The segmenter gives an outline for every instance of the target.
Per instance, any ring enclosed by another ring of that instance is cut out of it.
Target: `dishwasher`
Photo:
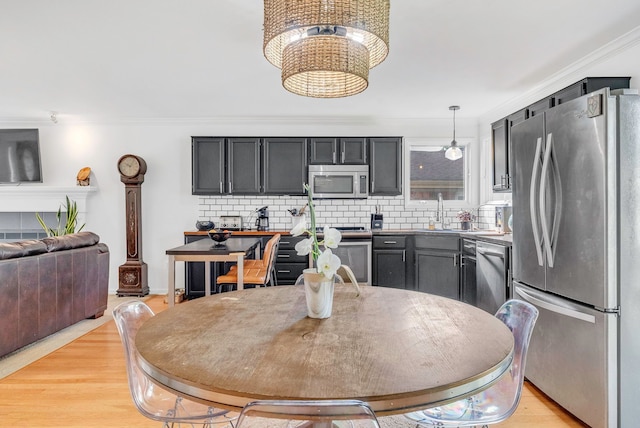
[[[508,300],[508,276],[507,269],[508,263],[507,256],[508,252],[505,246],[480,241],[476,241],[476,306],[494,315],[502,304]]]

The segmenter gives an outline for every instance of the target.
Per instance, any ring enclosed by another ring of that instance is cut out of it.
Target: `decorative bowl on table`
[[[223,245],[224,242],[231,236],[231,232],[227,230],[222,231],[218,231],[214,229],[208,231],[208,233],[209,237],[217,243],[216,245]]]

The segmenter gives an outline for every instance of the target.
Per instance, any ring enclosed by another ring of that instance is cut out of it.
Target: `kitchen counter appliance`
[[[309,165],[308,174],[309,184],[314,198],[341,198],[358,199],[367,198],[369,194],[369,165]]]
[[[220,216],[220,222],[218,226],[219,229],[224,230],[237,231],[241,231],[243,227],[243,221],[242,216]]]
[[[268,231],[269,229],[269,217],[268,206],[263,206],[265,207],[260,208],[257,210],[258,214],[255,224],[257,228],[258,231]]]
[[[513,126],[511,130],[512,164],[515,175],[513,194],[513,261],[514,297],[530,302],[539,309],[540,314],[530,342],[525,376],[552,399],[593,428],[637,426],[637,401],[640,372],[637,365],[640,360],[640,308],[640,185],[640,97],[631,90],[610,91],[606,88],[559,105]]]

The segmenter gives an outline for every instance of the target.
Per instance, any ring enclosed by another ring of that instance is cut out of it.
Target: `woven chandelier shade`
[[[368,70],[379,64],[387,57],[389,49],[389,18],[390,0],[264,0],[264,32],[263,51],[267,60],[277,67],[282,68],[282,83],[287,90],[300,95],[332,98],[353,95],[363,91],[368,85]]]
[[[283,52],[282,83],[285,89],[296,94],[312,97],[323,98],[335,98],[358,94],[368,87],[369,57],[366,47],[348,38],[331,36],[316,36],[299,40],[287,46]]]

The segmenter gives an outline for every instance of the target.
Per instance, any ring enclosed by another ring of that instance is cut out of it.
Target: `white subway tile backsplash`
[[[384,219],[384,229],[427,229],[430,218],[435,220],[436,211],[432,209],[405,208],[403,195],[396,197],[371,197],[365,200],[334,199],[336,200],[322,199],[315,201],[316,213],[318,225],[330,224],[337,226],[359,226],[370,227],[370,215],[375,212],[376,206],[380,206]],[[306,204],[307,198],[302,196],[288,197],[228,196],[200,196],[198,206],[198,220],[208,220],[218,223],[221,215],[241,215],[247,221],[254,223],[257,209],[263,206],[268,206],[270,217],[270,229],[275,230],[289,230],[291,226],[291,215],[287,210],[293,208],[299,209]],[[495,207],[484,205],[473,211],[473,215],[477,216],[474,226],[483,229],[495,229]],[[457,209],[445,209],[445,223],[450,224],[453,229],[460,226],[457,217]]]

